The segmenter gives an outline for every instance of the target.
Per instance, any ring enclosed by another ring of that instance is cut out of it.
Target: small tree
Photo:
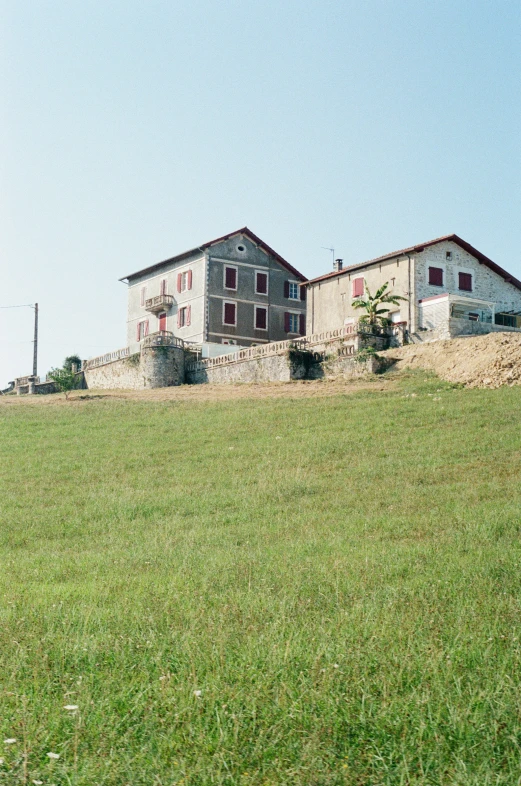
[[[78,366],[78,369],[81,365],[81,360],[77,355],[73,355],[66,358],[64,362],[63,368],[53,369],[48,373],[48,378],[52,380],[60,392],[64,392],[66,400],[67,400],[71,390],[75,389],[77,382],[76,374],[72,369],[73,364]]]
[[[72,367],[74,364],[79,372],[82,366],[82,362],[81,358],[77,355],[72,355],[67,357],[66,357],[63,364],[63,368],[69,371],[72,371]]]
[[[388,291],[389,283],[385,282],[372,296],[369,289],[365,284],[366,297],[361,296],[352,301],[352,306],[356,309],[365,309],[366,314],[361,317],[360,322],[373,326],[380,325],[384,325],[388,323],[388,318],[382,315],[389,313],[389,308],[380,307],[385,304],[394,305],[399,305],[400,301],[408,300],[401,296],[392,294],[392,292]]]

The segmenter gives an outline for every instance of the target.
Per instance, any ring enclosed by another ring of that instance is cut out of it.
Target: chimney
[[[334,262],[333,268],[335,272],[340,272],[343,268],[343,259],[335,259]]]

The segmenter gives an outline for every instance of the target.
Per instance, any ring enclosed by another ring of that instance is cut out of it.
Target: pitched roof
[[[442,242],[450,241],[455,243],[472,255],[506,281],[512,284],[521,290],[521,282],[457,235],[452,234],[444,236],[381,256],[362,263],[355,264],[342,269],[341,271],[334,271],[304,282],[306,284],[314,283],[331,278],[337,277],[395,257],[413,253],[420,253],[426,248]]]
[[[170,258],[154,264],[146,268],[122,277],[119,281],[124,281],[153,271],[165,264],[179,261],[189,256],[198,251],[203,251],[236,235],[245,235],[256,245],[263,249],[267,253],[273,257],[284,267],[301,281],[304,282],[307,278],[289,263],[257,236],[246,226],[233,232],[202,244],[196,247]]]

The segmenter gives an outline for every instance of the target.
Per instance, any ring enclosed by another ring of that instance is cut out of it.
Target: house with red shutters
[[[144,338],[154,333],[166,332],[189,343],[251,346],[298,337],[306,332],[306,290],[300,286],[306,277],[246,227],[236,231],[120,278],[128,286],[127,343],[131,353],[138,352]]]
[[[513,331],[521,329],[521,281],[458,236],[453,234],[392,252],[368,261],[343,268],[342,260],[336,260],[334,270],[305,282],[303,288],[307,290],[307,334],[319,333],[356,322],[363,313],[353,307],[353,300],[364,295],[366,284],[373,295],[382,284],[387,282],[392,293],[406,298],[397,306],[391,306],[388,316],[393,323],[400,323],[412,341],[427,341],[495,331]]]

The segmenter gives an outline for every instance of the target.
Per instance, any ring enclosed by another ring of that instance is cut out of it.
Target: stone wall
[[[322,368],[324,378],[343,376],[348,379],[355,379],[382,372],[388,365],[387,361],[379,357],[370,357],[363,361],[358,360],[354,357],[340,355],[335,358],[331,359],[325,361]]]
[[[281,354],[241,361],[220,366],[215,366],[186,372],[186,382],[190,384],[212,383],[219,384],[242,382],[272,382],[276,381],[285,382],[292,380],[306,378],[310,367],[316,363],[313,353],[291,350]]]
[[[87,387],[91,389],[129,389],[138,390],[148,388],[155,388],[179,385],[184,382],[184,352],[182,348],[173,346],[146,347],[140,353],[93,368],[87,368],[84,373]]]
[[[512,332],[521,333],[521,329],[461,318],[450,317],[439,324],[435,329],[429,330],[420,330],[410,336],[411,343],[430,343],[435,341],[446,340],[461,336],[482,335],[499,332]]]

